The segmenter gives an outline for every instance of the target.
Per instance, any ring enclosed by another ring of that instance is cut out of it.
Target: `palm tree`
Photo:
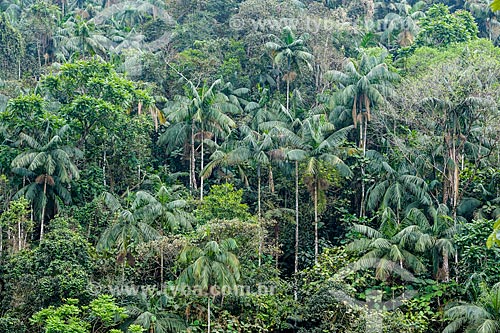
[[[318,197],[320,190],[326,186],[326,175],[321,170],[323,165],[334,167],[344,176],[349,176],[351,171],[338,156],[340,150],[339,146],[346,138],[352,127],[347,127],[337,131],[332,124],[328,122],[324,113],[318,115],[314,115],[304,120],[301,131],[301,139],[303,143],[303,148],[290,150],[287,154],[288,158],[295,161],[302,161],[305,165],[305,175],[309,178],[310,190],[313,196],[314,210],[315,255],[314,255],[316,265],[319,251],[318,216]]]
[[[118,199],[110,193],[106,192],[103,195],[104,203],[111,212],[115,213],[116,220],[104,230],[97,244],[97,250],[102,252],[111,250],[115,247],[118,251],[118,262],[122,262],[122,282],[125,282],[125,266],[128,261],[133,261],[133,257],[131,253],[131,247],[135,246],[141,243],[157,239],[160,235],[158,231],[152,227],[149,223],[154,219],[154,215],[145,216],[144,212],[134,208],[139,206],[137,202],[142,199],[136,197],[132,204],[130,209],[123,207]]]
[[[244,136],[242,143],[248,151],[249,161],[256,166],[257,180],[257,212],[259,224],[259,243],[258,266],[261,267],[261,262],[263,243],[260,230],[262,230],[262,219],[261,196],[261,176],[262,168],[265,167],[270,168],[270,160],[269,153],[274,147],[274,142],[271,135],[265,132],[259,133],[259,131],[253,130],[246,126],[244,126],[240,129]]]
[[[400,213],[409,206],[427,206],[431,204],[431,198],[428,193],[428,187],[425,181],[417,175],[413,175],[406,165],[402,165],[397,169],[392,168],[388,163],[379,157],[373,161],[370,165],[380,176],[379,180],[368,189],[366,207],[367,211],[375,211],[379,209],[384,209],[389,206],[396,214],[398,222]]]
[[[415,273],[420,273],[426,270],[425,266],[418,257],[410,252],[413,249],[409,248],[415,242],[417,235],[414,231],[415,227],[412,225],[405,227],[401,224],[397,223],[393,211],[386,207],[382,215],[382,222],[378,230],[365,225],[353,224],[353,231],[360,233],[363,237],[348,244],[346,248],[349,251],[363,253],[365,254],[356,262],[356,268],[363,268],[376,267],[376,277],[385,281],[398,265],[401,269],[408,268],[412,269]]]
[[[180,185],[174,185],[169,187],[161,182],[158,176],[153,176],[152,179],[159,187],[154,196],[146,191],[140,191],[136,192],[134,201],[131,208],[136,212],[137,216],[147,220],[156,221],[158,230],[164,230],[168,232],[174,232],[181,228],[188,231],[192,230],[192,225],[195,220],[192,214],[186,211],[188,204],[186,200],[182,198]],[[163,285],[164,259],[163,248],[160,246],[159,252],[160,260],[160,281]]]
[[[478,27],[483,36],[487,36],[491,41],[495,41],[498,36],[498,32],[494,34],[493,33],[495,25],[497,28],[500,24],[499,19],[499,14],[491,10],[490,6],[491,0],[466,0],[464,4],[464,8],[471,12],[478,24]]]
[[[474,125],[480,116],[478,109],[488,109],[492,110],[496,109],[495,102],[489,98],[486,98],[467,95],[454,100],[443,98],[430,97],[421,101],[421,105],[432,117],[433,123],[435,130],[442,134],[442,146],[437,150],[441,156],[443,165],[441,172],[443,177],[442,202],[451,207],[452,215],[455,220],[460,198],[460,165],[465,154],[465,147],[471,144],[469,137]]]
[[[58,57],[64,60],[69,60],[70,55],[74,52],[78,52],[80,57],[85,58],[89,56],[99,55],[105,57],[112,49],[112,44],[110,40],[99,31],[93,23],[78,16],[76,18],[72,18],[63,23],[62,28],[59,29],[54,37],[57,56]]]
[[[191,230],[194,219],[192,215],[186,211],[188,204],[186,200],[182,198],[179,186],[175,185],[169,187],[160,180],[158,176],[153,176],[153,180],[157,183],[159,187],[154,195],[146,191],[139,191],[135,193],[135,198],[131,208],[135,211],[137,215],[146,220],[153,220],[159,223],[158,227],[173,232],[181,228],[187,230]]]
[[[299,133],[302,126],[301,112],[302,100],[300,93],[296,88],[292,94],[292,110],[288,109],[280,103],[274,104],[272,110],[274,114],[273,119],[261,124],[260,128],[264,130],[272,130],[272,135],[275,140],[278,147],[275,154],[278,157],[283,154],[282,159],[285,159],[294,164],[295,172],[294,178],[295,180],[295,245],[294,268],[294,298],[296,301],[298,296],[297,292],[298,282],[297,284],[298,268],[299,240],[299,161],[298,156],[290,156],[289,151],[302,148],[304,144],[300,136],[295,133]]]
[[[416,235],[415,249],[422,252],[430,250],[434,268],[434,273],[437,278],[442,278],[445,282],[449,282],[449,256],[458,253],[453,241],[453,237],[456,233],[457,229],[453,222],[452,218],[448,216],[449,211],[446,206],[441,204],[436,208],[430,207],[428,211],[431,218],[432,223],[430,223],[423,211],[419,209],[415,208],[409,210],[403,222],[417,227],[413,231]],[[439,262],[443,262],[440,270],[439,266]]]
[[[348,107],[352,110],[352,120],[355,128],[359,127],[359,146],[362,150],[364,158],[366,154],[367,138],[367,126],[371,118],[372,109],[378,107],[385,102],[385,98],[393,93],[393,88],[391,82],[397,79],[398,75],[390,71],[384,61],[386,54],[383,54],[379,57],[363,54],[360,61],[349,60],[344,66],[344,71],[330,71],[325,75],[338,85],[340,89],[337,96],[339,103]],[[364,178],[364,168],[362,168],[362,189],[360,207],[360,216],[364,216],[365,187]]]
[[[418,32],[417,20],[425,15],[422,11],[418,10],[417,4],[413,7],[404,0],[399,3],[390,4],[396,9],[396,12],[392,12],[387,14],[382,21],[385,29],[381,36],[381,40],[387,41],[387,45],[390,46],[392,41],[392,36],[396,33],[398,33],[397,40],[399,45],[403,47],[409,46],[413,43],[414,37]]]
[[[228,238],[219,243],[215,241],[208,241],[202,248],[195,246],[188,246],[180,253],[179,262],[187,266],[182,272],[178,279],[179,283],[192,286],[198,285],[203,291],[207,291],[208,333],[211,331],[211,314],[210,310],[211,300],[210,296],[214,297],[221,292],[221,288],[226,287],[234,288],[240,277],[239,262],[236,256],[233,252],[238,248],[235,239]]]
[[[296,37],[290,27],[285,27],[282,32],[281,38],[276,42],[269,42],[265,44],[267,49],[271,50],[274,61],[277,65],[285,65],[286,73],[284,77],[287,85],[286,90],[286,109],[289,110],[290,94],[290,84],[295,78],[300,70],[301,65],[305,65],[312,70],[311,62],[313,58],[312,54],[308,52],[308,51],[304,44],[304,40]]]
[[[469,304],[469,303],[457,305],[445,311],[445,317],[453,321],[444,328],[443,333],[467,332],[490,333],[496,333],[500,332],[500,283],[496,283],[490,290],[485,289],[475,303]]]
[[[18,155],[11,163],[12,171],[26,179],[35,181],[25,186],[16,194],[15,198],[25,196],[31,203],[37,218],[40,223],[40,241],[43,238],[46,215],[46,211],[49,201],[54,205],[54,211],[57,211],[57,202],[56,197],[62,198],[64,202],[68,203],[72,200],[70,193],[66,187],[70,185],[71,181],[79,179],[79,173],[78,169],[72,160],[81,154],[76,148],[64,146],[62,138],[69,128],[66,124],[60,129],[56,135],[49,139],[47,143],[43,144],[35,139],[35,138],[23,133],[20,134],[20,145],[27,144],[28,150]],[[46,138],[42,136],[42,141]]]
[[[139,293],[127,307],[127,313],[133,320],[131,324],[139,325],[151,333],[166,333],[185,332],[186,326],[185,322],[178,315],[170,313],[166,309],[168,299],[166,295],[160,295],[146,296],[145,294]]]
[[[233,104],[228,96],[217,90],[222,80],[216,80],[209,86],[204,84],[200,90],[189,80],[187,84],[188,92],[188,97],[178,97],[176,103],[172,104],[167,110],[166,119],[175,125],[168,128],[160,139],[160,143],[166,143],[169,150],[174,148],[183,138],[189,137],[190,141],[190,185],[193,189],[197,189],[197,185],[195,173],[195,141],[198,137],[200,144],[200,173],[202,173],[204,166],[204,141],[214,135],[219,136],[229,133],[231,128],[236,127],[235,123],[228,114],[237,113],[239,109],[237,105]],[[203,187],[204,177],[200,175],[200,200],[203,201]]]

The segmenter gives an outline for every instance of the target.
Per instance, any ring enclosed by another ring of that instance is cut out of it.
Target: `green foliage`
[[[465,223],[460,226],[460,231],[456,236],[455,240],[458,246],[462,249],[460,254],[463,259],[460,269],[462,273],[461,277],[465,280],[470,277],[475,275],[479,275],[485,280],[491,283],[496,282],[497,278],[500,273],[500,267],[492,263],[500,261],[500,249],[497,247],[486,248],[486,243],[493,230],[493,225],[492,221],[482,219],[475,220],[470,223]]]
[[[416,45],[419,46],[445,47],[453,43],[467,42],[477,38],[478,32],[478,28],[473,16],[469,12],[461,11],[451,14],[447,6],[443,4],[435,4],[427,10],[425,17],[421,18],[420,23],[421,29],[416,39]]]
[[[19,30],[12,26],[5,13],[0,13],[0,59],[2,59],[0,66],[2,75],[14,77],[18,74],[21,59],[25,53],[25,42],[23,37]]]
[[[222,185],[213,185],[210,190],[210,194],[205,197],[199,209],[195,212],[198,220],[203,224],[215,219],[226,220],[238,219],[242,221],[247,221],[251,216],[248,211],[248,205],[242,203],[243,189],[235,190],[232,184],[224,184]]]
[[[114,298],[108,295],[102,295],[91,301],[88,306],[78,306],[78,299],[67,299],[64,304],[58,307],[51,306],[41,310],[34,314],[30,320],[34,324],[38,325],[43,329],[45,333],[91,333],[104,332],[104,330],[115,326],[126,318],[125,308],[119,307],[115,302]],[[133,328],[132,332],[141,332],[137,326]],[[117,330],[111,330],[110,333]]]
[[[3,272],[3,278],[7,286],[6,290],[8,294],[19,298],[19,304],[15,309],[29,312],[35,309],[52,305],[59,305],[66,298],[76,298],[86,301],[90,295],[88,290],[90,278],[94,263],[92,255],[93,251],[89,243],[77,232],[71,229],[66,219],[54,219],[50,230],[37,248],[20,252],[12,255],[6,263]]]

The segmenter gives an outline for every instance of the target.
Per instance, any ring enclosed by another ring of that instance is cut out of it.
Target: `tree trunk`
[[[361,189],[360,210],[360,214],[359,212],[360,217],[363,217],[365,212],[364,213],[365,199],[365,184],[364,180],[365,176],[364,165],[363,166],[364,161],[362,161],[361,166]],[[363,153],[363,158],[365,157],[364,138],[364,133],[363,129],[365,125],[364,121],[365,120],[361,119],[359,128],[360,134],[360,143],[359,143],[362,149]]]
[[[164,275],[164,261],[163,248],[160,244],[160,289],[163,293]]]
[[[444,282],[449,282],[449,257],[447,252],[445,251],[443,251],[443,265],[442,267],[444,275]]]
[[[103,154],[103,163],[102,167],[103,177],[103,184],[105,188],[106,186],[106,152],[104,149]]]
[[[286,82],[287,80],[286,95],[287,93],[286,100],[286,107],[288,113],[289,111],[289,101],[290,83],[289,78],[288,76]]]
[[[294,298],[297,302],[297,285],[298,263],[299,241],[299,178],[298,165],[298,161],[295,161],[295,216],[295,220],[296,224],[295,229],[295,244],[294,277],[295,281],[294,282]]]
[[[204,177],[202,174],[204,167],[204,134],[203,129],[202,127],[201,136],[201,143],[200,168],[200,202],[204,201],[203,200],[203,191],[204,181]]]
[[[261,266],[262,256],[262,249],[263,245],[262,234],[262,222],[261,201],[261,167],[259,164],[257,167],[258,187],[258,215],[259,233],[258,235],[259,239],[258,260],[258,264],[259,268]]]
[[[42,208],[41,222],[40,235],[40,242],[42,241],[44,233],[44,229],[45,213],[47,202],[46,196],[47,190],[47,179],[48,175],[45,175],[44,180],[44,186],[43,191],[45,199],[46,200]]]
[[[210,299],[210,295],[208,298],[208,305],[207,309],[208,315],[208,333],[212,332],[211,331],[211,313],[210,302],[211,304]]]
[[[195,176],[195,152],[194,133],[195,123],[193,118],[191,126],[191,151],[190,172],[190,186],[192,190],[196,190],[197,188],[197,184]]]
[[[272,169],[272,165],[269,165],[269,189],[271,193],[274,193],[275,189],[274,182],[273,172]]]
[[[18,247],[18,251],[21,251],[22,247],[22,230],[21,221],[18,221],[18,241],[17,239]]]
[[[314,191],[314,223],[315,243],[314,242],[315,249],[315,253],[314,257],[315,265],[319,264],[318,263],[319,242],[318,227],[318,187],[319,189],[318,178],[316,174],[315,178]]]

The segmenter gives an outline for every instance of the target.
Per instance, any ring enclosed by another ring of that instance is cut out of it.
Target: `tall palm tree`
[[[372,109],[378,107],[384,103],[386,97],[392,94],[393,90],[392,82],[398,78],[397,74],[390,71],[384,61],[386,54],[383,54],[379,57],[363,54],[359,61],[351,60],[345,63],[343,72],[337,71],[329,71],[325,76],[334,82],[338,85],[339,90],[337,95],[338,103],[346,106],[350,108],[352,112],[352,120],[355,128],[359,127],[359,146],[362,150],[364,158],[366,153],[367,139],[367,127],[372,115]],[[362,168],[362,179],[361,183],[362,189],[360,207],[360,216],[364,216],[365,187],[364,178],[364,168]]]
[[[131,208],[123,207],[119,200],[111,193],[105,192],[103,196],[104,203],[111,212],[115,213],[115,220],[103,232],[97,244],[97,251],[109,251],[113,249],[118,249],[118,261],[122,263],[122,282],[125,282],[125,266],[128,261],[133,261],[133,257],[131,252],[131,248],[141,243],[157,239],[160,235],[158,231],[149,224],[154,219],[154,215],[146,216],[143,212],[138,209],[133,209],[139,206],[136,202],[142,199],[136,197],[131,204]],[[131,200],[132,196],[127,199]]]
[[[215,297],[220,292],[222,287],[235,287],[240,277],[239,260],[233,252],[238,248],[235,239],[228,238],[219,243],[215,241],[208,241],[203,247],[191,246],[186,247],[181,253],[179,259],[180,264],[187,265],[178,278],[179,283],[192,286],[196,285],[200,287],[203,291],[207,292],[208,333],[211,333],[211,297]]]
[[[185,332],[186,325],[183,319],[177,315],[171,313],[166,310],[168,299],[166,295],[153,295],[149,297],[142,293],[139,293],[127,307],[127,313],[132,319],[131,324],[139,325],[145,329],[150,333],[168,333]]]
[[[277,65],[285,67],[286,73],[284,77],[286,84],[286,109],[289,110],[290,100],[290,84],[295,78],[300,71],[301,66],[304,65],[312,70],[311,62],[313,58],[312,54],[308,52],[303,39],[296,37],[290,27],[283,28],[281,38],[279,38],[277,42],[269,42],[265,44],[267,49],[271,50],[274,61]]]
[[[205,146],[204,141],[214,135],[221,136],[225,133],[227,134],[236,124],[230,116],[238,112],[238,106],[232,103],[229,97],[220,91],[219,86],[222,80],[216,80],[210,85],[205,84],[200,88],[196,87],[190,80],[187,84],[188,92],[188,96],[184,97],[178,97],[176,101],[166,111],[166,119],[175,125],[168,127],[159,142],[167,144],[167,149],[173,149],[184,138],[190,138],[190,185],[193,189],[197,189],[197,185],[195,172],[196,168],[195,163],[195,141],[197,138],[200,143],[200,175],[204,168],[204,150]],[[203,187],[204,177],[200,176],[200,200],[203,200]]]
[[[450,99],[444,98],[430,97],[421,101],[421,105],[426,112],[430,113],[435,130],[442,134],[442,144],[437,151],[442,160],[442,167],[441,174],[443,175],[442,202],[451,207],[452,215],[455,219],[460,199],[460,165],[465,154],[466,145],[470,145],[472,128],[479,118],[478,109],[488,109],[492,110],[496,109],[496,105],[494,101],[489,98],[478,97],[465,95],[466,96]]]
[[[257,211],[259,226],[259,231],[262,230],[262,217],[261,196],[261,192],[262,168],[270,168],[271,163],[271,159],[269,155],[270,151],[274,148],[274,142],[272,137],[269,133],[253,130],[246,126],[242,126],[241,130],[244,136],[242,143],[248,151],[249,161],[256,167],[257,179]],[[259,243],[258,266],[261,267],[261,261],[263,245],[263,240],[260,231],[259,236]]]
[[[444,328],[443,333],[467,332],[490,333],[496,333],[500,332],[500,283],[496,283],[490,290],[485,289],[476,302],[457,305],[445,311],[445,317],[453,321]]]
[[[294,271],[294,298],[296,301],[298,296],[297,292],[298,280],[297,282],[298,270],[299,237],[299,164],[300,156],[290,156],[288,152],[295,149],[299,149],[303,148],[304,143],[298,134],[302,126],[302,119],[301,117],[303,100],[299,91],[295,89],[291,96],[292,108],[288,109],[280,103],[273,104],[273,115],[272,119],[264,123],[260,124],[260,128],[264,130],[272,130],[272,135],[275,140],[278,147],[276,155],[283,155],[281,158],[293,163],[295,171],[294,180],[295,178],[295,240]]]
[[[344,163],[338,155],[341,151],[340,146],[346,138],[352,127],[347,127],[337,131],[332,124],[328,122],[324,113],[318,115],[314,115],[304,120],[300,134],[303,144],[303,148],[295,149],[290,150],[287,154],[288,158],[295,161],[300,161],[305,164],[305,175],[309,178],[310,190],[313,196],[314,208],[314,214],[315,264],[317,264],[319,249],[319,240],[318,225],[319,221],[318,212],[318,196],[321,189],[326,186],[325,181],[326,176],[321,170],[323,165],[334,167],[344,176],[349,176],[352,172]]]
[[[66,187],[70,185],[71,181],[79,179],[79,172],[73,160],[82,154],[77,149],[64,145],[62,138],[69,128],[67,125],[61,128],[53,138],[42,137],[40,141],[26,134],[20,133],[20,145],[26,144],[28,149],[15,157],[11,163],[12,171],[17,174],[33,182],[25,186],[17,193],[15,197],[25,196],[32,204],[37,219],[40,223],[40,240],[43,239],[46,215],[46,211],[49,201],[54,207],[54,211],[57,211],[57,202],[56,197],[62,198],[64,202],[68,203],[72,200],[70,193]],[[49,139],[44,145],[41,141]]]
[[[412,246],[417,238],[412,225],[404,227],[403,224],[397,223],[394,214],[390,208],[386,208],[382,216],[382,222],[378,230],[365,225],[353,224],[353,231],[360,233],[363,237],[347,245],[346,250],[365,254],[355,263],[358,268],[366,268],[376,266],[376,277],[385,281],[397,265],[401,268],[410,268],[416,273],[420,273],[426,270],[425,266],[417,256],[412,253]]]

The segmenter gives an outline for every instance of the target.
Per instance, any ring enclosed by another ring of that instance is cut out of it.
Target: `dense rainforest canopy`
[[[21,333],[316,332],[500,333],[500,27],[499,1],[481,0],[103,0],[0,0],[0,332]]]

